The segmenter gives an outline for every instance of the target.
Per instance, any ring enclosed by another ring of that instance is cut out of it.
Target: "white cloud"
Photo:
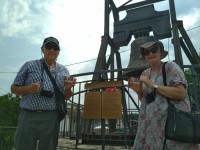
[[[36,2],[31,0],[30,1],[18,0],[13,0],[9,1],[3,1],[1,5],[2,7],[3,5],[1,12],[0,10],[0,15],[4,17],[1,18],[0,26],[1,28],[0,32],[1,36],[6,37],[24,38],[28,39],[34,43],[39,41],[35,40],[44,36],[44,35],[50,31],[50,27],[52,22],[51,16],[52,16],[51,12],[49,8],[51,5],[48,3],[44,1],[38,1],[38,3],[34,3]]]
[[[27,25],[27,22],[25,21],[23,21],[22,24],[20,20],[22,20],[26,14],[29,14],[28,11],[27,3],[22,1],[17,1],[17,3],[15,0],[11,1],[5,1],[0,5],[4,6],[1,8],[3,8],[0,14],[2,16],[0,25],[4,27],[2,28],[1,29],[1,34],[5,36],[11,36],[15,35],[20,31],[22,31],[23,27]],[[12,4],[15,3],[15,5]]]
[[[104,0],[26,0],[0,0],[1,5],[0,14],[1,18],[0,23],[0,48],[2,57],[0,58],[1,71],[17,71],[24,62],[33,59],[38,59],[41,57],[40,48],[44,38],[48,36],[54,36],[58,38],[62,49],[58,61],[65,65],[71,64],[97,58],[101,43],[101,37],[104,33]],[[183,20],[185,29],[193,28],[200,25],[199,4],[199,0],[189,1],[191,0],[184,0],[184,4],[181,0],[176,0],[177,20]],[[72,74],[82,73],[85,71],[93,71],[96,61],[91,61],[83,64],[68,66],[67,67]],[[188,32],[191,39],[195,43],[195,47],[199,48],[199,38],[198,29]],[[122,66],[126,67],[130,58],[130,50],[121,55]],[[160,10],[168,8],[168,3],[166,1],[157,5],[156,9]],[[8,74],[7,79],[0,76],[0,85],[7,85],[1,81],[6,81],[14,77]],[[128,1],[125,0],[121,1],[115,0],[114,1],[117,7]],[[111,37],[113,31],[112,22],[110,22],[110,29]],[[120,16],[120,20],[127,14],[123,11]],[[125,50],[130,49],[129,45],[120,49]],[[170,50],[170,58],[174,56]],[[8,84],[4,89],[9,89]],[[113,18],[111,14],[109,18]],[[170,44],[170,49],[173,47]]]
[[[199,14],[200,10],[200,9],[193,9],[190,14],[185,15],[180,17],[180,20],[183,20],[184,28],[187,29],[194,28],[196,24],[200,19],[200,12]]]
[[[83,1],[79,1],[79,5],[76,0],[69,4],[62,1],[58,1],[58,3],[52,8],[56,13],[52,14],[52,20],[53,20],[51,28],[51,33],[57,36],[61,44],[62,52],[60,56],[60,60],[65,64],[69,64],[69,61],[73,63],[91,59],[98,56],[98,52],[100,47],[101,41],[101,37],[103,34],[103,25],[104,20],[103,15],[103,4],[99,3],[89,0],[92,7],[83,7],[86,3]],[[94,11],[97,11],[94,15]]]

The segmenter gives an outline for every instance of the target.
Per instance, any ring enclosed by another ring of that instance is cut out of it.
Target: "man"
[[[21,110],[19,118],[15,141],[15,150],[36,150],[37,147],[40,150],[56,150],[57,143],[59,122],[58,117],[54,87],[48,75],[44,68],[44,63],[46,64],[51,74],[55,80],[57,85],[59,89],[63,94],[67,101],[73,94],[71,89],[76,83],[76,78],[69,77],[69,71],[62,65],[56,62],[56,60],[59,55],[60,49],[59,42],[56,38],[52,37],[47,37],[44,41],[41,49],[44,56],[42,59],[29,61],[24,64],[19,71],[11,87],[11,92],[17,95],[21,95],[20,106]],[[66,81],[68,77],[72,81]]]

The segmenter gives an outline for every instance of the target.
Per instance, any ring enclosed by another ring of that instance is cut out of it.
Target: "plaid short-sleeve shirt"
[[[29,61],[24,64],[19,71],[15,79],[13,84],[16,85],[21,86],[25,86],[29,85],[33,83],[39,82],[40,84],[41,89],[40,90],[54,91],[53,84],[52,84],[50,79],[46,73],[40,60],[32,60],[34,61]],[[26,94],[22,96],[20,103],[20,107],[24,109],[35,110],[55,110],[56,108],[56,104],[55,93],[52,98],[48,98],[40,95],[40,92],[33,94]],[[66,67],[58,63],[56,63],[56,68],[50,71],[52,75],[55,79],[60,91],[64,91],[64,81],[65,77],[69,76],[69,72]]]

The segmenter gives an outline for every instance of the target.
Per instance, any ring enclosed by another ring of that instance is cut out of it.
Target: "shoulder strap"
[[[164,86],[168,86],[167,85],[166,78],[167,80],[166,75],[165,66],[167,62],[164,62],[162,69],[163,80]],[[168,97],[167,96],[167,101],[169,105],[170,103],[170,101]]]
[[[52,76],[49,69],[48,68],[45,62],[43,61],[42,60],[40,61],[44,63],[42,63],[44,68],[44,69],[49,77],[54,87],[55,93],[60,92],[61,93],[57,85],[55,80]]]
[[[167,86],[166,79],[166,75],[165,66],[167,62],[164,62],[162,69],[163,81],[165,86]]]
[[[164,86],[166,86],[167,85],[166,80],[166,75],[165,66],[167,62],[164,62],[162,69],[162,73]],[[165,150],[166,144],[166,138],[165,136],[163,146],[163,150]],[[167,97],[167,99],[168,105],[170,103],[168,99]]]

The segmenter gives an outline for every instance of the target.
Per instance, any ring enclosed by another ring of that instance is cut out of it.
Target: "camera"
[[[155,93],[155,91],[151,91],[153,92],[148,93],[146,99],[146,103],[148,104],[154,101],[156,96]]]
[[[54,96],[54,92],[53,91],[41,90],[40,93],[40,95],[48,98],[52,98]]]

